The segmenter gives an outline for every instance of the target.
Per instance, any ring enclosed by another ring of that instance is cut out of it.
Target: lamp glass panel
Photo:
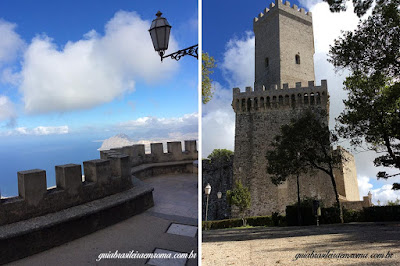
[[[156,34],[155,29],[152,29],[150,32],[151,37],[152,41],[155,51],[159,51],[158,42],[157,43],[157,38]]]

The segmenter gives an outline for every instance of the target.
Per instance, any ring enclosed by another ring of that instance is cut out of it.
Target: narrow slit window
[[[300,55],[297,54],[295,57],[295,60],[296,64],[300,64]]]
[[[265,59],[265,67],[268,68],[269,66],[269,59],[267,56]]]

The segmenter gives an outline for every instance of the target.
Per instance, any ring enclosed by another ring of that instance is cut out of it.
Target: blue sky
[[[6,0],[0,2],[0,31],[2,35],[0,42],[0,135],[3,141],[23,135],[27,138],[39,135],[55,135],[59,134],[84,135],[94,139],[107,138],[118,133],[125,133],[141,139],[146,138],[145,129],[152,130],[162,127],[168,128],[166,135],[154,136],[160,138],[169,138],[168,134],[178,137],[190,136],[196,139],[198,102],[197,89],[197,60],[191,57],[184,57],[178,62],[168,59],[161,63],[158,55],[153,49],[148,31],[149,26],[157,11],[161,10],[172,26],[169,53],[198,43],[198,15],[197,1],[131,1],[125,0],[103,1],[88,0],[48,1],[16,1]],[[185,127],[184,131],[174,132],[183,123],[191,124],[191,128]],[[137,131],[144,132],[141,136]]]
[[[217,67],[211,77],[214,81],[215,92],[212,100],[202,107],[202,123],[203,157],[207,156],[213,149],[218,148],[234,149],[234,140],[235,118],[231,105],[232,99],[232,87],[239,87],[243,91],[245,87],[254,85],[254,47],[253,20],[275,0],[227,1],[203,1],[203,29],[203,51],[207,52],[216,59]],[[331,13],[327,4],[320,0],[301,0],[289,2],[312,12],[315,50],[314,61],[315,66],[316,84],[320,84],[321,79],[327,79],[330,98],[330,128],[334,127],[336,118],[344,108],[343,101],[347,96],[342,85],[344,78],[350,73],[346,71],[340,71],[336,73],[332,65],[327,62],[329,47],[337,37],[341,36],[341,30],[355,30],[359,20],[353,12],[352,6],[348,6],[348,11],[341,13]],[[392,182],[400,182],[400,177],[392,178],[387,181],[376,179],[376,173],[384,168],[376,168],[373,164],[373,160],[376,156],[375,152],[352,151],[355,156],[360,195],[364,196],[371,190],[375,204],[378,199],[383,202],[400,198],[400,192],[391,190]],[[345,142],[340,144],[349,150],[351,146]]]

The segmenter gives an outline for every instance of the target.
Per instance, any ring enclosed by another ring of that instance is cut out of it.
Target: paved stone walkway
[[[400,222],[396,223],[368,223],[337,225],[329,225],[300,227],[262,228],[239,230],[235,229],[203,231],[202,258],[202,265],[354,265],[400,265]],[[300,258],[296,259],[296,254],[309,254],[313,252],[317,254],[337,254],[341,253],[352,254],[358,253],[367,254],[367,258]],[[383,258],[370,258],[374,254],[383,254]]]
[[[103,259],[97,262],[100,253],[115,253],[118,249],[118,253],[128,253],[132,250],[142,253],[152,253],[158,250],[167,250],[190,253],[192,251],[197,254],[198,233],[196,237],[166,233],[172,224],[178,224],[172,232],[185,232],[185,228],[178,226],[181,224],[197,226],[197,174],[180,174],[178,175],[163,175],[142,180],[155,188],[153,194],[155,206],[143,213],[89,235],[57,247],[12,263],[12,265],[132,265],[142,265],[155,262],[147,259]],[[161,265],[182,265],[183,259],[160,264]],[[188,260],[186,266],[197,265],[197,258]],[[139,186],[142,181],[136,179],[134,183]],[[189,234],[193,235],[193,226]]]

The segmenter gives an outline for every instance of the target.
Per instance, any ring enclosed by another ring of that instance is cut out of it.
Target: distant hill
[[[108,150],[113,148],[117,148],[125,146],[127,146],[135,144],[135,143],[130,137],[125,134],[120,133],[103,141],[102,146],[97,150]]]

